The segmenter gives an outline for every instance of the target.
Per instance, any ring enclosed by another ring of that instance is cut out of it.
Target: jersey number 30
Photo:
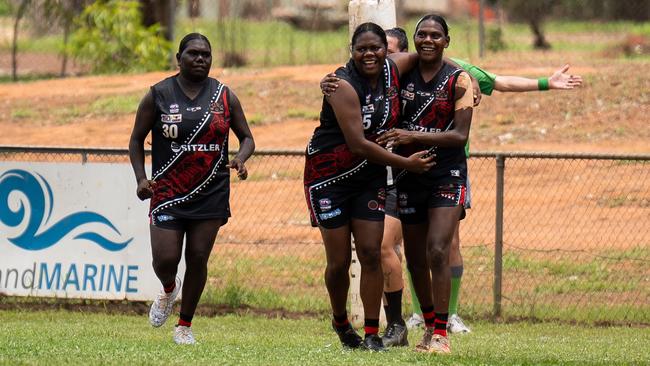
[[[174,139],[178,137],[178,126],[174,124],[164,124],[162,125],[163,131],[163,136],[167,138],[171,138]]]

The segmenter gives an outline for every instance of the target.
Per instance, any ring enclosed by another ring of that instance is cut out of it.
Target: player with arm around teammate
[[[401,224],[398,218],[396,193],[390,184],[391,176],[386,196],[386,216],[384,234],[382,245],[382,266],[384,273],[385,308],[388,324],[383,340],[386,345],[406,345],[407,332],[403,325],[401,301],[403,286],[401,271],[400,245],[402,241]],[[517,76],[493,74],[463,60],[455,58],[449,59],[471,74],[474,88],[474,107],[480,103],[481,94],[491,95],[494,90],[505,92],[519,92],[551,90],[569,90],[582,86],[582,77],[568,73],[569,65],[563,66],[549,77],[536,79]],[[461,281],[464,269],[460,248],[459,227],[455,231],[450,252],[451,288],[448,329],[452,333],[466,333],[470,331],[458,314],[458,303]],[[386,29],[388,44],[388,53],[408,52],[408,40],[403,29],[399,28]],[[407,328],[414,328],[424,323],[419,308],[419,301],[410,280],[414,312],[406,323]],[[336,91],[338,79],[331,73],[322,80],[321,85],[324,95]],[[467,186],[466,209],[471,207],[471,191],[468,179]],[[469,142],[466,146],[466,153],[469,158]]]
[[[464,147],[468,139],[473,107],[472,85],[469,75],[461,69],[451,65],[443,59],[444,49],[448,47],[450,39],[446,22],[440,15],[430,14],[423,17],[416,25],[414,41],[419,58],[419,66],[402,77],[401,99],[403,111],[401,128],[392,130],[381,136],[377,142],[395,147],[399,153],[408,155],[410,151],[425,148],[436,155],[436,166],[426,172],[419,174],[401,171],[392,173],[396,182],[398,204],[408,268],[412,276],[415,289],[420,301],[426,328],[423,338],[416,347],[417,351],[429,353],[451,353],[450,344],[447,335],[448,307],[450,287],[449,254],[454,230],[463,211],[466,188],[467,164]]]
[[[325,273],[325,281],[333,313],[332,325],[344,347],[381,351],[385,348],[378,334],[380,305],[383,285],[380,258],[380,252],[383,229],[386,176],[385,165],[397,166],[408,171],[423,172],[433,165],[432,158],[422,158],[423,152],[416,152],[407,158],[391,153],[376,143],[378,136],[396,126],[399,116],[399,74],[407,71],[417,63],[417,55],[397,55],[394,60],[386,58],[387,41],[384,31],[375,23],[363,23],[357,27],[352,37],[351,60],[335,72],[341,80],[337,91],[323,98],[320,122],[307,146],[304,176],[304,189],[312,223],[319,228],[324,244],[327,262]],[[364,309],[364,340],[355,332],[348,319],[346,307],[349,285],[348,271],[351,259],[351,235],[354,236],[356,249],[361,267],[361,284],[360,292]]]

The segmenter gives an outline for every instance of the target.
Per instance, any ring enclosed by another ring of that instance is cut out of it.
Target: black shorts
[[[150,224],[155,227],[169,230],[180,231],[187,231],[191,223],[199,221],[208,220],[223,220],[221,225],[225,225],[228,221],[228,217],[193,218],[186,218],[174,216],[164,212],[162,213],[156,213],[150,217]]]
[[[397,188],[393,185],[387,188],[386,191],[385,214],[399,220],[399,210],[397,202]],[[466,210],[471,208],[471,193],[469,179],[467,179],[466,183],[466,187],[465,202],[460,218],[462,221],[466,216]]]
[[[161,210],[150,216],[150,224],[160,228],[179,231],[186,231],[189,223],[204,220],[215,220],[219,219],[223,220],[222,225],[225,225],[231,215],[229,201],[230,191],[228,181],[219,185],[207,195],[201,196],[195,200],[181,203],[177,205]]]
[[[465,201],[459,220],[463,220],[466,216],[467,213],[466,210],[471,208],[471,188],[469,180],[469,178],[467,175],[466,180],[466,186]]]
[[[384,209],[386,198],[385,181],[361,186],[354,186],[343,184],[335,184],[324,186],[305,186],[305,192],[311,220],[311,224],[315,227],[319,226],[328,229],[338,228],[346,224],[352,219],[357,219],[373,221],[384,221]]]
[[[466,186],[466,196],[465,201],[464,208],[467,209],[471,208],[471,196],[472,198],[471,192],[471,188],[469,178],[467,175],[465,184]]]
[[[397,202],[397,189],[393,184],[386,189],[386,191],[385,214],[394,218],[399,219],[398,207]]]
[[[466,195],[466,188],[463,181],[457,181],[441,180],[432,187],[421,187],[407,186],[405,187],[398,185],[398,193],[399,215],[401,221],[405,224],[419,224],[427,221],[429,208],[464,206]]]

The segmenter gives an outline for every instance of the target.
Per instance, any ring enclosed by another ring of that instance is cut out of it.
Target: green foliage
[[[287,118],[299,118],[313,120],[318,120],[320,116],[320,111],[315,110],[297,109],[289,109],[286,114]]]
[[[48,108],[33,108],[33,106],[23,103],[12,108],[10,115],[13,120],[46,120],[53,117],[59,125],[68,123],[92,116],[98,116],[111,117],[135,113],[141,96],[140,93],[135,94],[115,95],[102,96],[91,102],[87,103],[72,103],[62,102],[59,106]]]
[[[252,126],[262,124],[264,119],[264,117],[263,115],[258,113],[255,113],[247,116],[247,120],[248,124]]]
[[[499,26],[498,28],[488,28],[486,36],[486,48],[491,51],[496,52],[506,50],[507,46],[503,39],[503,34],[502,30]]]
[[[184,21],[177,23],[176,42],[186,33],[194,31],[202,33],[210,39],[213,50],[213,65],[223,65],[226,61],[226,54],[238,54],[246,59],[246,65],[259,66],[273,66],[291,64],[305,64],[344,63],[350,55],[347,46],[348,30],[344,28],[334,31],[313,32],[295,29],[289,24],[278,21],[254,21],[238,19],[225,19],[220,23],[212,21],[198,19],[193,21]]]
[[[140,94],[132,94],[128,95],[119,95],[103,97],[98,99],[91,104],[89,110],[90,113],[101,115],[115,115],[135,113],[141,96]]]
[[[36,117],[36,113],[31,109],[14,109],[11,113],[11,118],[14,119],[32,119]]]
[[[0,0],[0,16],[8,16],[12,15],[13,8],[10,0]]]
[[[142,72],[165,69],[169,67],[171,50],[171,44],[161,35],[160,28],[157,24],[147,28],[142,25],[137,1],[124,1],[110,0],[97,2],[87,7],[76,21],[78,28],[72,35],[69,47],[70,54],[81,61],[90,63],[94,73],[135,72]]]

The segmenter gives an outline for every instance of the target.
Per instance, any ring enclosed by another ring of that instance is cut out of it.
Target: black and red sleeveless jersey
[[[368,162],[365,158],[351,153],[332,107],[324,97],[320,117],[320,124],[315,130],[306,150],[306,163],[304,177],[304,185],[309,185],[346,179],[347,180],[362,183],[372,179],[385,179],[386,171],[384,166]],[[386,59],[383,67],[383,71],[376,89],[372,90],[366,79],[359,74],[351,59],[345,66],[336,70],[336,75],[340,78],[347,81],[356,91],[361,107],[360,112],[366,139],[373,141],[381,134],[397,125],[399,114],[399,76],[397,68],[392,60]]]
[[[213,207],[211,197],[224,187],[223,179],[229,181],[228,158],[228,137],[230,122],[229,97],[229,89],[217,80],[208,78],[199,94],[193,99],[188,98],[180,87],[175,75],[154,85],[151,89],[155,105],[155,121],[152,131],[152,178],[156,183],[150,207],[150,215],[162,210],[179,217],[198,218],[210,217]]]
[[[407,130],[431,133],[438,133],[454,129],[454,115],[456,95],[455,90],[457,79],[462,70],[443,62],[442,67],[430,82],[424,81],[418,68],[413,69],[402,77],[401,84],[400,98],[402,105],[402,119],[399,127]],[[398,181],[403,175],[410,176],[418,176],[423,183],[442,177],[450,175],[458,177],[465,177],[467,169],[464,146],[452,147],[445,147],[427,146],[420,144],[400,145],[396,152],[403,156],[409,156],[417,151],[428,150],[436,155],[436,164],[428,171],[422,174],[414,174],[401,171],[398,175]]]

